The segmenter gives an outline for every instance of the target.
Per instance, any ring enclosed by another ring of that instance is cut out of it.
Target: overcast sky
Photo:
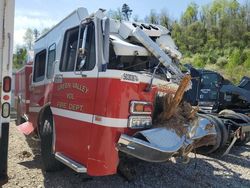
[[[133,11],[133,16],[137,15],[140,19],[144,19],[147,14],[149,14],[150,10],[154,9],[159,12],[163,9],[167,10],[167,11],[171,18],[179,18],[181,14],[185,9],[190,2],[196,2],[199,6],[207,4],[213,0],[16,0],[15,15],[15,44],[23,44],[23,36],[27,28],[36,28],[41,31],[43,28],[50,27],[54,25],[78,7],[85,7],[88,9],[89,13],[93,12],[99,8],[103,8],[107,10],[111,9],[115,10],[119,7],[121,7],[123,3],[127,3]],[[245,0],[240,0],[240,2],[245,2]]]

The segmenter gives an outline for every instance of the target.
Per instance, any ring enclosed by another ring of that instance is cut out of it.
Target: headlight
[[[131,101],[130,106],[130,113],[132,114],[136,114],[140,115],[145,114],[150,115],[152,112],[152,103],[143,101]]]
[[[128,127],[132,129],[150,128],[152,125],[152,120],[151,116],[130,116],[129,119],[128,123]]]

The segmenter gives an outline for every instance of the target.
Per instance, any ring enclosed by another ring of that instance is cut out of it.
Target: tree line
[[[19,45],[15,46],[15,50],[13,56],[13,67],[14,69],[18,69],[22,67],[26,62],[28,54],[28,51],[32,51],[33,49],[34,41],[38,39],[41,35],[45,34],[49,29],[50,28],[45,28],[40,31],[38,29],[34,28],[35,29],[27,28],[23,37],[24,44],[23,45]]]
[[[227,78],[236,83],[245,75],[250,77],[250,0],[246,0],[242,5],[236,0],[215,0],[204,6],[199,6],[193,2],[189,4],[178,20],[170,17],[165,9],[160,11],[150,10],[149,14],[141,20],[138,15],[134,15],[132,10],[129,5],[125,4],[115,10],[109,10],[108,13],[109,17],[120,20],[132,20],[136,21],[162,25],[170,30],[173,38],[183,55],[181,63],[190,63],[196,67],[215,70],[223,74]],[[36,36],[39,36],[39,31],[28,29],[24,37],[25,45],[25,49],[31,49]],[[23,47],[21,51],[25,51]]]
[[[173,38],[183,55],[181,63],[190,63],[194,66],[200,68],[212,69],[221,73],[227,78],[235,83],[239,81],[243,75],[250,76],[250,1],[246,0],[242,5],[236,0],[215,0],[204,6],[199,6],[195,3],[190,3],[182,14],[179,20],[170,18],[167,11],[163,9],[159,12],[152,10],[149,13],[144,19],[140,19],[135,15],[133,18],[134,21],[138,21],[156,24],[160,24],[168,28],[171,32]],[[119,9],[110,12],[110,17],[121,20],[124,19],[123,12]]]

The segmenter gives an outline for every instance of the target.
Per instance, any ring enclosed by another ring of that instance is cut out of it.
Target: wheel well
[[[41,128],[44,118],[45,117],[49,116],[53,116],[51,109],[49,105],[48,105],[44,107],[43,107],[39,113],[37,123],[37,131],[40,138],[40,132]]]

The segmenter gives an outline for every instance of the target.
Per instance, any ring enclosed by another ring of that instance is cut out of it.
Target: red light
[[[144,108],[144,112],[152,112],[152,105],[145,105]]]
[[[10,97],[8,95],[4,95],[3,98],[5,100],[9,100]]]
[[[11,77],[7,76],[5,78],[4,76],[3,83],[3,91],[6,92],[10,92],[11,88]]]
[[[135,104],[134,109],[135,112],[143,112],[144,106],[143,104]]]

